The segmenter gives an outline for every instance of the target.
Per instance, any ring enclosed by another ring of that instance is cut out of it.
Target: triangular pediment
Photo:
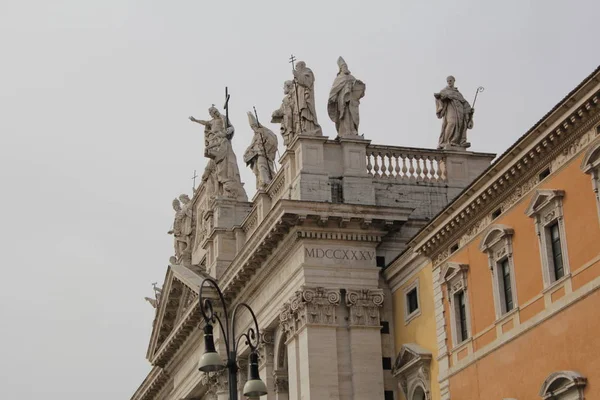
[[[147,352],[147,358],[151,360],[164,343],[183,317],[195,299],[197,299],[200,285],[206,274],[181,265],[169,265],[162,288],[162,292],[157,305],[153,328]]]
[[[414,343],[410,343],[403,345],[396,359],[392,373],[394,375],[402,374],[407,370],[416,365],[424,362],[429,363],[432,357],[432,353],[428,350]]]
[[[440,275],[440,282],[446,282],[452,279],[453,277],[462,272],[468,270],[468,265],[451,262],[448,262],[444,267]]]
[[[564,191],[560,190],[545,189],[541,189],[536,191],[529,204],[526,210],[526,215],[531,217],[547,204],[553,199],[557,197],[564,197]]]

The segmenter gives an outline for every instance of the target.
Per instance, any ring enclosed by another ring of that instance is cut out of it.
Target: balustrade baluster
[[[400,164],[400,160],[399,156],[394,153],[392,153],[393,157],[394,157],[395,165],[394,171],[395,173],[395,178],[398,179],[400,178],[400,170],[401,172]]]
[[[372,156],[371,152],[368,152],[367,155],[367,163],[366,167],[367,169],[367,173],[373,176],[373,166],[371,162],[371,156]]]
[[[430,170],[428,164],[429,161],[430,163],[430,157],[428,156],[424,156],[423,161],[423,177],[425,182],[429,182],[430,180],[429,172]]]
[[[407,155],[403,155],[401,154],[400,156],[402,160],[402,179],[408,178],[407,177],[408,170],[407,165],[407,161],[408,157]]]

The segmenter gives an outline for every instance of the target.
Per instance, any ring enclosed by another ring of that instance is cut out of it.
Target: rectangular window
[[[513,300],[511,280],[509,260],[506,257],[500,264],[500,270],[502,281],[502,288],[504,296],[504,312],[508,312],[512,310],[514,306]]]
[[[416,311],[419,307],[418,302],[417,288],[416,287],[407,293],[408,313],[409,315]]]
[[[384,392],[384,400],[394,400],[394,392],[392,391],[387,390],[385,391]]]
[[[391,370],[392,368],[392,359],[389,357],[383,357],[382,360],[382,365],[384,370]]]
[[[552,256],[553,269],[554,273],[554,279],[557,280],[561,279],[564,275],[564,269],[563,258],[559,227],[558,222],[556,222],[548,227],[549,232],[550,236]]]
[[[468,338],[467,319],[466,301],[465,297],[465,293],[466,292],[462,291],[456,294],[456,299],[458,306],[458,317],[459,339],[460,343]]]

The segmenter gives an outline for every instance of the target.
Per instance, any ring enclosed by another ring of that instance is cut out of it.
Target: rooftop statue
[[[443,119],[442,127],[438,147],[439,149],[460,148],[465,149],[471,146],[467,139],[467,129],[473,129],[473,116],[474,110],[465,99],[458,89],[454,86],[455,79],[452,75],[447,78],[448,86],[439,92],[434,94],[436,105],[436,114],[438,118]]]
[[[172,203],[175,214],[174,222],[172,228],[168,233],[174,235],[174,244],[175,258],[178,264],[187,265],[191,262],[191,237],[193,230],[193,218],[190,199],[186,194],[181,194],[178,199],[174,199]]]
[[[297,103],[295,107],[300,117],[299,126],[294,126],[294,130],[295,134],[301,134],[317,136],[322,136],[322,130],[318,122],[316,113],[315,104],[314,86],[315,78],[311,69],[307,67],[305,62],[299,61],[293,71],[295,90],[295,94],[294,99]]]
[[[237,199],[241,201],[248,201],[241,182],[237,161],[231,142],[235,131],[234,127],[228,121],[213,105],[208,111],[212,119],[208,121],[199,120],[191,116],[190,120],[205,126],[204,136],[205,140],[205,157],[210,159],[206,167],[202,177],[203,183],[207,184],[209,192],[212,197],[217,196],[222,196]]]
[[[339,57],[338,62],[339,71],[330,91],[327,108],[329,116],[334,123],[339,137],[355,137],[359,135],[358,129],[359,123],[359,108],[360,100],[365,94],[366,85],[361,81],[355,78],[349,70],[347,64],[342,57]]]
[[[283,142],[286,147],[293,137],[295,131],[294,127],[298,125],[298,115],[296,110],[294,82],[295,81],[289,80],[284,82],[284,96],[280,108],[273,112],[271,121],[271,123],[281,123],[280,132],[283,138]]]
[[[274,167],[274,163],[276,155],[278,142],[277,137],[271,130],[261,125],[252,113],[247,112],[250,126],[254,132],[254,136],[250,145],[245,152],[244,157],[245,164],[251,167],[256,177],[256,186],[258,190],[265,189],[272,180],[275,174]]]

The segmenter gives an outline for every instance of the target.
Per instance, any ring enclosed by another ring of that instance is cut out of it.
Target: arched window
[[[420,385],[415,388],[411,397],[410,396],[410,400],[427,400],[426,393],[422,386],[421,387]]]
[[[583,392],[587,383],[587,379],[577,372],[571,371],[560,371],[552,374],[545,380],[540,390],[539,396],[545,400],[583,400],[584,396]]]

